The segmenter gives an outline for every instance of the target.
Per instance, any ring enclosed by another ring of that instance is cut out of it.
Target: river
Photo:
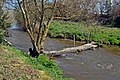
[[[71,53],[67,53],[58,58],[54,60],[59,66],[60,68],[63,72],[65,77],[70,77],[75,79],[76,80],[120,80],[120,56],[114,54],[116,53],[120,53],[120,48],[112,47],[113,48],[109,47],[111,48],[99,48],[95,50],[92,50],[84,51],[78,54],[77,53],[75,54]],[[12,37],[7,37],[6,39],[10,42],[17,48],[21,50],[28,51],[28,47],[29,48],[32,46],[30,42],[30,40],[27,33],[22,30],[22,28],[19,28],[16,22],[14,22],[8,30],[11,33]],[[59,39],[55,39],[47,38],[47,40],[45,42],[45,50],[49,50],[47,51],[54,50],[60,50],[67,47],[72,47],[74,43],[70,40]],[[81,43],[80,42],[76,42],[76,46],[81,45]]]

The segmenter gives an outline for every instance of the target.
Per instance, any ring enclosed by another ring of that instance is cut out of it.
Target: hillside
[[[23,61],[21,56],[20,54],[16,54],[17,51],[13,51],[13,49],[5,46],[1,46],[0,44],[0,80],[52,80],[50,76],[48,76],[48,74],[44,71],[35,69]]]

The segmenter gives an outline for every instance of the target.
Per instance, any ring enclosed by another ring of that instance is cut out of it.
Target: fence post
[[[74,41],[74,48],[76,44],[75,43],[75,35],[73,35]]]

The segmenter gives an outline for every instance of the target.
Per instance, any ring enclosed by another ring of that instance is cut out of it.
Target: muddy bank
[[[108,45],[110,46],[103,46],[106,48],[104,49],[110,52],[110,53],[116,55],[120,56],[120,46],[112,46]]]

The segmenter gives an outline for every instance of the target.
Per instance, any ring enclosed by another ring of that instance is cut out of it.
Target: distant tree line
[[[100,24],[106,25],[119,27],[120,23],[119,24],[120,16],[120,0],[57,0],[56,7],[57,10],[56,11],[54,16],[57,16],[53,19],[57,20],[72,21],[78,22],[83,21],[92,20],[96,21]],[[8,4],[10,5],[5,7],[11,8],[11,7],[15,10],[20,10],[19,7],[18,3],[17,5],[17,0],[3,0]],[[54,0],[45,0],[46,3],[45,6],[49,6],[53,4]],[[22,15],[18,13],[17,18],[21,16]],[[49,9],[47,13],[46,11],[46,14],[49,14]],[[33,7],[33,6],[32,2],[30,6]],[[22,0],[18,0],[21,2],[22,2]]]
[[[100,24],[106,25],[115,26],[119,27],[120,25],[119,20],[120,22],[120,1],[118,0],[73,0],[75,1],[69,0],[64,0],[62,4],[58,2],[57,5],[58,6],[60,6],[57,8],[60,8],[56,13],[55,15],[59,18],[55,18],[59,20],[60,19],[67,21],[73,21],[77,22],[84,21],[89,21],[91,20],[96,22],[96,21]],[[67,18],[63,19],[65,18],[62,19],[61,17],[67,17],[71,15],[73,15],[73,16],[66,19]],[[71,11],[68,11],[69,10]]]

